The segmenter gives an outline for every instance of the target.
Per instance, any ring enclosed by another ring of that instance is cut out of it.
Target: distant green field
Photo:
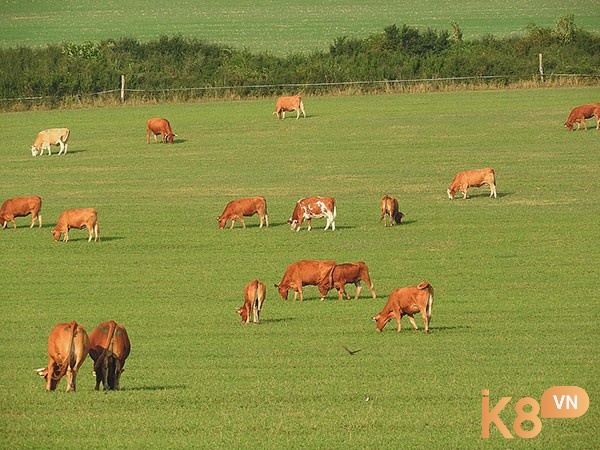
[[[599,224],[599,131],[568,133],[562,125],[572,106],[597,99],[595,88],[305,98],[307,119],[278,121],[272,115],[274,100],[178,104],[0,114],[12,137],[0,146],[0,199],[33,194],[42,196],[44,229],[28,229],[29,219],[18,219],[18,230],[1,230],[0,317],[4,338],[0,350],[0,448],[96,448],[107,445],[129,448],[345,448],[594,448],[597,442],[598,410]],[[127,326],[133,346],[119,392],[95,393],[90,360],[82,366],[76,393],[67,395],[63,379],[56,393],[48,393],[33,370],[46,364],[46,336],[56,323],[75,319],[91,331],[99,322],[113,319]],[[514,397],[500,416],[511,430],[516,400],[528,396],[539,400],[547,387],[577,385],[588,391],[592,406],[580,419],[542,419],[543,429],[535,439],[506,441],[492,424],[490,441],[481,440],[481,391],[489,388],[492,405],[502,397]],[[274,288],[289,263],[306,258],[367,262],[379,297],[338,302],[334,291],[321,303],[315,287],[305,287],[305,302],[282,301]],[[400,335],[392,322],[378,335],[371,317],[380,311],[393,288],[416,284],[426,279],[436,288],[431,335],[411,332],[406,318]],[[338,198],[337,231],[323,232],[323,220],[315,220],[313,231],[291,232],[286,222],[298,197],[326,194]],[[257,217],[247,219],[248,229],[218,230],[215,219],[230,199],[261,194],[267,198],[271,228],[259,230]],[[99,210],[101,243],[87,243],[87,232],[72,230],[70,243],[54,243],[50,233],[62,209],[91,206]],[[469,200],[447,200],[446,189],[456,171],[488,166],[497,170],[499,199],[489,199],[487,189],[473,189]],[[39,129],[66,125],[73,131],[67,156],[32,157],[28,149]],[[260,325],[241,325],[234,308],[242,304],[242,287],[254,277],[265,281],[268,291]],[[177,135],[175,145],[145,144],[145,120],[156,115],[169,118]],[[404,225],[386,229],[379,221],[378,199],[387,192],[397,197],[406,216]],[[362,350],[350,356],[343,347]]]
[[[289,2],[269,0],[208,0],[200,2],[189,0],[176,0],[165,4],[134,0],[125,2],[112,0],[103,2],[70,0],[60,1],[35,0],[31,1],[5,1],[0,11],[0,46],[36,46],[65,41],[93,41],[124,36],[145,40],[155,39],[162,35],[178,34],[256,51],[267,50],[276,54],[325,50],[338,36],[364,37],[394,23],[398,25],[408,24],[422,28],[449,29],[452,21],[458,22],[466,39],[491,34],[500,37],[524,33],[530,24],[553,28],[557,18],[570,14],[574,14],[576,25],[590,31],[600,31],[600,7],[597,2],[544,0],[482,2],[478,0],[460,0],[453,2],[439,2],[372,0],[367,2],[358,0],[307,0],[300,2]]]

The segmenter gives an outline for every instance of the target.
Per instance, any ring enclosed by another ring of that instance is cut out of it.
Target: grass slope
[[[568,133],[562,125],[572,106],[594,100],[597,90],[584,88],[346,97],[305,98],[308,119],[278,121],[271,115],[273,100],[14,113],[0,115],[12,138],[0,147],[0,199],[32,194],[43,196],[43,230],[29,230],[28,219],[18,219],[18,229],[0,231],[0,252],[2,256],[0,320],[5,338],[0,350],[0,448],[97,447],[109,441],[127,448],[249,448],[481,448],[481,389],[490,389],[492,405],[505,395],[514,399],[500,416],[511,427],[516,399],[529,395],[539,400],[545,389],[555,385],[579,385],[589,392],[592,407],[584,417],[574,420],[544,420],[541,435],[530,441],[517,438],[510,445],[540,448],[593,448],[597,432],[598,287],[598,131]],[[75,394],[45,392],[33,369],[46,363],[46,337],[55,323],[76,320],[89,329],[110,318],[127,326],[133,347],[119,392],[95,393],[90,360],[83,365]],[[288,263],[306,258],[367,261],[379,298],[338,302],[334,291],[321,303],[315,287],[305,287],[305,302],[282,302],[274,288]],[[381,309],[392,289],[426,280],[436,288],[431,335],[405,330],[399,335],[391,323],[379,335],[370,319]],[[337,231],[323,232],[324,221],[316,221],[313,231],[291,232],[286,222],[298,197],[330,194],[338,199]],[[215,219],[231,198],[261,194],[267,198],[271,228],[259,230],[257,217],[249,219],[247,229],[218,230]],[[87,244],[87,232],[73,230],[69,244],[53,244],[50,232],[63,208],[97,206],[102,242]],[[449,201],[444,193],[456,171],[487,166],[497,170],[499,199],[488,199],[488,189],[472,190],[470,199]],[[70,126],[72,133],[68,155],[32,158],[28,148],[38,130],[53,126]],[[234,309],[242,303],[242,286],[257,277],[269,286],[261,324],[242,326]],[[175,145],[145,144],[145,120],[157,116],[168,117],[177,135]],[[388,229],[379,223],[378,200],[385,192],[397,196],[407,223]],[[489,447],[505,448],[507,443],[493,426]],[[343,347],[363,349],[351,357]]]
[[[66,41],[83,42],[127,36],[145,40],[155,39],[162,35],[182,34],[253,51],[266,50],[279,54],[325,50],[338,36],[364,37],[394,23],[398,25],[407,24],[423,28],[450,29],[451,21],[458,21],[466,39],[492,34],[501,37],[525,32],[530,24],[553,28],[557,18],[570,14],[574,14],[577,25],[591,31],[599,31],[600,9],[597,5],[577,1],[509,0],[498,1],[491,4],[473,0],[427,3],[415,0],[392,2],[385,0],[373,0],[366,2],[355,0],[331,0],[325,3],[319,0],[308,0],[301,2],[283,2],[271,0],[207,0],[200,3],[192,0],[177,0],[170,2],[168,7],[139,0],[93,2],[89,0],[6,2],[0,12],[0,46],[35,46]]]

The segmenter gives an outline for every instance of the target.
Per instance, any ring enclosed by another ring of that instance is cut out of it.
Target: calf
[[[68,149],[68,142],[70,135],[70,130],[67,128],[55,128],[53,129],[47,129],[39,132],[31,148],[32,156],[37,156],[38,154],[43,155],[45,149],[49,150],[47,155],[51,155],[51,146],[54,145],[60,146],[59,155],[63,153],[66,154]]]
[[[380,202],[381,210],[381,214],[380,223],[385,217],[385,226],[388,227],[388,218],[391,226],[395,224],[401,224],[401,221],[404,215],[401,211],[400,213],[397,199],[390,195],[386,195],[381,198]]]
[[[54,241],[59,241],[61,234],[64,234],[63,241],[68,242],[69,238],[68,233],[71,228],[81,229],[86,228],[89,235],[88,242],[90,242],[94,236],[94,241],[97,242],[99,238],[99,227],[97,217],[97,210],[94,208],[87,208],[83,209],[72,209],[63,211],[59,217],[56,227],[52,231]]]
[[[275,285],[284,301],[288,299],[288,292],[290,289],[294,290],[294,300],[295,302],[299,294],[300,301],[303,301],[303,294],[302,287],[306,285],[313,285],[317,286],[321,295],[322,302],[333,283],[332,277],[332,271],[335,265],[335,261],[327,260],[328,261],[302,260],[288,265],[280,283]]]
[[[235,221],[239,219],[241,221],[243,228],[246,228],[244,218],[252,216],[256,213],[258,213],[260,220],[260,224],[259,228],[263,228],[263,221],[267,222],[265,227],[269,227],[266,201],[264,197],[253,197],[230,201],[226,206],[222,214],[217,219],[219,228],[221,229],[225,228],[227,221],[231,220],[230,230],[234,227]]]
[[[360,282],[363,281],[368,285],[371,291],[373,299],[376,299],[376,295],[373,284],[370,278],[367,265],[363,262],[358,262],[354,263],[348,263],[337,265],[333,268],[332,274],[333,286],[338,292],[338,299],[341,301],[345,292],[346,298],[350,299],[349,294],[344,290],[345,284],[353,283],[356,287],[355,300],[359,298],[359,295],[362,289]]]
[[[460,172],[455,176],[450,186],[447,190],[447,192],[449,199],[454,199],[456,192],[463,192],[463,198],[467,198],[467,191],[469,187],[480,187],[484,185],[490,186],[490,197],[497,197],[496,189],[495,172],[493,168],[487,168],[483,169],[479,169]]]
[[[586,120],[595,116],[596,120],[596,130],[600,129],[600,103],[594,103],[579,106],[573,109],[570,114],[565,124],[565,125],[569,131],[573,131],[573,126],[575,122],[577,125],[577,130],[579,130],[582,123],[586,131],[587,129]]]
[[[120,390],[120,378],[124,368],[125,362],[130,353],[131,345],[126,329],[121,325],[112,320],[107,322],[103,322],[94,329],[89,336],[90,344],[89,354],[94,362],[94,370],[96,377],[96,381],[95,390],[99,390],[99,386],[102,381],[103,386],[103,390]]]
[[[57,324],[51,332],[48,339],[48,354],[49,358],[47,367],[43,368],[37,369],[37,373],[46,380],[46,391],[54,391],[62,377],[66,374],[67,378],[67,392],[76,391],[76,379],[78,371],[87,356],[89,349],[89,341],[87,333],[83,327],[73,321],[69,323],[63,323]]]
[[[306,118],[304,107],[302,100],[300,96],[282,96],[277,99],[276,108],[273,114],[276,115],[278,119],[285,119],[285,112],[297,111],[297,120],[302,112],[304,118]]]
[[[386,304],[381,312],[373,318],[377,325],[377,331],[381,332],[384,327],[392,318],[396,318],[398,326],[397,331],[401,332],[401,320],[402,316],[407,315],[415,331],[419,330],[412,315],[420,312],[424,323],[426,333],[429,333],[429,326],[431,322],[432,314],[432,306],[434,294],[433,288],[426,280],[418,284],[420,285],[395,289],[390,295]]]
[[[236,309],[237,313],[241,315],[242,323],[246,324],[250,322],[250,315],[253,314],[253,323],[259,323],[259,318],[262,306],[263,303],[266,297],[266,287],[264,283],[256,279],[246,285],[244,289],[244,305]]]
[[[154,118],[147,121],[147,143],[150,144],[150,135],[152,134],[156,143],[158,142],[157,135],[161,135],[161,143],[173,143],[173,139],[176,135],[172,130],[169,121],[163,118]]]
[[[2,225],[2,229],[6,228],[7,222],[12,222],[13,226],[13,229],[16,229],[15,217],[25,217],[31,213],[32,219],[30,228],[33,228],[36,220],[38,220],[38,225],[40,229],[42,226],[42,218],[40,213],[42,202],[41,198],[38,196],[30,196],[26,197],[19,197],[6,200],[2,205],[0,209],[0,222]]]

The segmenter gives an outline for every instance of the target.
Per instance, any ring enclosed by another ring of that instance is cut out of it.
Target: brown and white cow
[[[147,143],[150,143],[150,135],[153,135],[156,144],[158,142],[157,135],[161,135],[161,143],[173,143],[173,138],[178,135],[173,133],[170,124],[168,120],[163,118],[152,118],[147,121]]]
[[[297,111],[297,120],[302,112],[304,118],[306,118],[303,102],[300,96],[282,96],[277,99],[276,106],[276,110],[272,113],[277,116],[278,119],[285,119],[285,112]]]
[[[333,286],[338,292],[338,297],[341,301],[345,293],[347,299],[351,298],[344,288],[346,284],[353,283],[356,287],[355,300],[359,298],[360,293],[362,289],[361,281],[364,281],[369,287],[371,291],[373,299],[376,299],[376,295],[373,284],[370,277],[367,265],[363,262],[357,262],[353,263],[347,263],[336,265],[333,269],[332,274]]]
[[[390,195],[386,195],[381,198],[380,202],[381,210],[381,215],[380,222],[385,219],[385,226],[388,227],[388,219],[391,226],[397,224],[401,224],[401,221],[404,215],[401,211],[400,213],[397,199]]]
[[[337,212],[335,198],[329,197],[317,197],[302,198],[297,202],[292,215],[288,221],[292,230],[299,231],[304,220],[307,220],[308,231],[312,230],[311,221],[314,218],[326,218],[327,222],[324,230],[327,230],[331,226],[333,232],[335,229],[335,220]]]
[[[493,168],[487,168],[483,169],[478,169],[459,172],[454,178],[451,184],[447,190],[447,192],[449,199],[454,199],[456,192],[463,192],[463,198],[467,198],[467,190],[471,187],[480,187],[484,185],[488,185],[491,191],[489,197],[497,198],[496,187],[495,172]]]
[[[25,217],[31,214],[32,218],[30,228],[33,228],[36,220],[38,220],[38,225],[40,229],[42,226],[42,217],[40,213],[42,203],[42,199],[38,196],[28,196],[26,197],[18,197],[6,200],[2,205],[0,209],[0,222],[2,225],[2,229],[6,228],[7,222],[12,222],[14,230],[16,228],[15,217]]]
[[[331,276],[336,261],[328,260],[324,261],[310,260],[302,260],[288,265],[280,283],[275,285],[284,301],[288,299],[288,290],[294,290],[294,301],[296,301],[299,295],[301,301],[303,301],[303,286],[310,285],[317,286],[321,295],[321,301],[323,301],[333,283]]]
[[[582,123],[584,128],[587,131],[586,119],[594,117],[596,118],[596,130],[600,129],[600,103],[594,103],[579,106],[573,109],[572,110],[565,124],[565,125],[569,131],[573,131],[573,126],[576,122],[577,126],[577,130],[579,130]]]
[[[94,237],[94,241],[97,242],[99,238],[99,226],[97,218],[97,210],[94,208],[84,208],[82,209],[70,209],[62,212],[55,227],[52,231],[54,241],[59,241],[61,234],[64,234],[63,241],[68,242],[69,238],[68,233],[71,228],[82,229],[87,228],[89,236],[88,241],[89,243]]]
[[[253,315],[253,323],[259,323],[259,318],[263,303],[266,297],[266,285],[257,278],[246,285],[244,289],[244,305],[236,309],[237,313],[241,315],[242,323],[246,324],[250,322],[250,315]]]
[[[99,386],[102,381],[103,386],[103,390],[120,390],[120,378],[124,368],[125,362],[130,353],[131,347],[130,341],[126,330],[124,326],[112,320],[99,324],[89,335],[90,346],[89,351],[90,356],[94,362],[94,370],[96,377],[96,381],[95,390],[99,390]]]
[[[66,374],[67,378],[67,385],[66,392],[76,391],[76,379],[78,371],[87,356],[89,349],[89,340],[85,329],[74,321],[67,323],[58,323],[51,332],[48,339],[48,354],[49,358],[47,367],[37,369],[37,373],[42,377],[46,379],[46,391],[54,391],[62,377]]]
[[[386,304],[381,312],[372,319],[377,322],[377,331],[381,332],[384,327],[391,319],[396,318],[398,326],[397,331],[401,332],[401,320],[402,316],[407,315],[415,331],[419,331],[413,316],[416,313],[421,313],[425,328],[425,332],[429,334],[429,327],[432,317],[432,306],[434,295],[433,287],[427,281],[423,281],[419,285],[395,289],[390,295]]]
[[[231,201],[227,204],[222,214],[217,219],[219,228],[221,229],[225,228],[227,221],[231,220],[230,230],[234,227],[235,221],[239,219],[241,221],[243,228],[246,228],[244,217],[250,217],[257,213],[258,213],[260,220],[260,224],[259,228],[263,228],[263,221],[266,222],[266,227],[269,227],[267,208],[265,197],[258,196],[258,197],[245,198]]]
[[[67,128],[54,128],[40,131],[37,135],[34,143],[31,148],[32,156],[43,155],[45,149],[49,150],[47,155],[51,155],[51,146],[54,145],[60,146],[59,155],[67,153],[68,147],[68,142],[70,135],[70,130]]]

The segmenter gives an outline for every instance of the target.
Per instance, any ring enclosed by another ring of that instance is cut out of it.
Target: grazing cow
[[[45,149],[49,150],[47,155],[51,155],[51,146],[54,145],[60,146],[59,155],[63,153],[66,154],[68,147],[68,142],[70,135],[70,130],[67,128],[55,128],[53,129],[47,129],[39,132],[31,148],[32,156],[43,155]]]
[[[296,111],[298,120],[300,116],[300,112],[302,113],[304,118],[306,118],[304,107],[302,100],[300,96],[282,96],[277,99],[276,109],[273,113],[279,119],[285,119],[285,112],[289,112]]]
[[[433,288],[427,281],[423,281],[419,285],[395,289],[390,295],[386,304],[381,312],[372,319],[377,322],[377,331],[381,332],[385,325],[393,318],[397,319],[398,326],[397,331],[401,332],[401,317],[407,314],[415,332],[419,330],[412,315],[420,312],[423,319],[426,333],[429,333],[429,326],[432,316],[432,306],[434,294]]]
[[[570,114],[565,124],[565,125],[569,131],[573,131],[573,127],[574,123],[577,123],[577,130],[579,130],[582,123],[586,131],[587,129],[586,120],[595,116],[596,120],[596,130],[600,129],[600,103],[594,103],[579,106],[573,109]]]
[[[76,391],[76,377],[79,369],[87,356],[89,349],[89,341],[87,333],[83,327],[73,321],[69,323],[63,323],[57,324],[51,332],[48,339],[48,354],[49,358],[47,367],[37,369],[37,373],[42,377],[46,379],[46,391],[54,391],[62,377],[66,374],[67,378],[67,392]]]
[[[157,135],[161,135],[161,143],[173,143],[173,138],[178,135],[173,133],[169,121],[163,118],[154,118],[147,121],[147,143],[150,144],[150,135],[152,134],[156,143],[158,142]]]
[[[363,262],[358,262],[354,263],[347,263],[334,266],[332,273],[333,286],[338,292],[338,297],[341,301],[345,293],[348,300],[350,297],[344,288],[346,284],[353,283],[356,287],[355,300],[359,298],[360,293],[362,289],[360,282],[363,281],[368,285],[371,291],[373,299],[376,299],[376,295],[373,284],[370,278],[367,265]]]
[[[400,213],[397,199],[390,195],[386,195],[381,198],[380,204],[381,206],[381,214],[380,223],[385,217],[385,226],[388,227],[388,218],[391,226],[397,224],[401,224],[401,221],[404,215],[401,211]]]
[[[335,229],[335,220],[337,212],[335,198],[327,197],[311,197],[299,199],[288,222],[292,230],[299,231],[304,220],[307,220],[308,231],[312,230],[311,219],[316,218],[326,218],[327,222],[324,230],[327,230],[331,226],[333,232]]]
[[[235,221],[239,219],[241,221],[243,228],[246,228],[244,217],[248,217],[252,216],[256,213],[258,213],[260,220],[260,224],[259,228],[263,228],[263,221],[267,222],[265,227],[269,227],[267,211],[267,206],[265,197],[256,197],[246,198],[230,201],[226,206],[222,214],[217,219],[219,228],[221,229],[225,228],[227,221],[231,220],[230,230],[234,227]]]
[[[253,314],[253,323],[259,323],[259,318],[262,306],[263,303],[266,297],[266,287],[264,283],[257,279],[255,279],[246,285],[244,289],[244,305],[236,309],[237,313],[241,315],[242,323],[246,324],[250,322],[250,315]]]
[[[99,386],[102,381],[103,386],[103,390],[120,390],[120,378],[124,368],[125,362],[130,353],[131,345],[126,329],[121,325],[111,320],[100,324],[91,332],[89,337],[90,343],[89,353],[94,363],[94,370],[96,377],[96,381],[95,390],[99,390]]]
[[[313,285],[317,286],[321,295],[322,302],[333,283],[331,278],[332,272],[335,265],[335,261],[328,260],[324,261],[308,260],[303,260],[290,264],[287,268],[280,283],[275,285],[284,301],[288,299],[288,289],[294,290],[294,301],[296,301],[299,293],[300,301],[303,301],[303,292],[302,287],[306,285]]]
[[[56,227],[52,231],[54,241],[58,241],[61,235],[64,234],[63,241],[68,242],[69,238],[68,233],[71,228],[81,229],[86,228],[89,235],[88,242],[90,242],[94,236],[94,241],[97,242],[99,238],[99,226],[97,218],[97,210],[94,208],[86,208],[82,209],[72,209],[63,211],[59,217]]]
[[[38,225],[40,229],[42,226],[42,218],[40,213],[42,202],[41,198],[38,196],[29,196],[27,197],[19,197],[6,200],[2,205],[0,209],[0,222],[2,225],[2,229],[6,228],[7,222],[12,222],[14,229],[16,229],[15,217],[25,217],[31,213],[32,219],[30,228],[33,228],[36,220],[38,220]]]
[[[450,186],[447,190],[447,192],[449,199],[454,199],[456,192],[463,192],[463,198],[467,198],[467,191],[469,187],[480,187],[486,184],[490,186],[491,191],[489,197],[497,197],[496,189],[495,172],[493,168],[487,168],[483,169],[479,169],[460,172],[455,176]]]

